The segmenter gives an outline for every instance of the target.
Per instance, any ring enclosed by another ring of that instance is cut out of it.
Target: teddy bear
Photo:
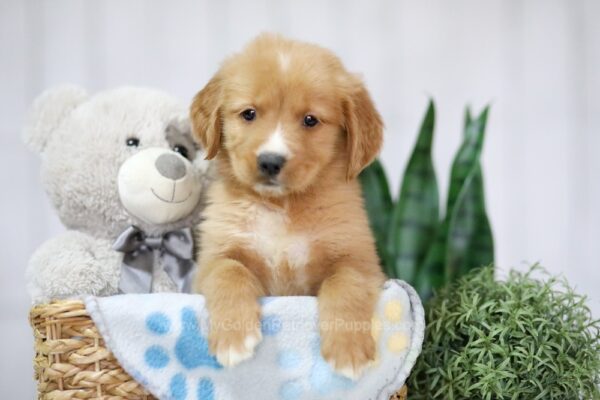
[[[41,156],[41,175],[44,188],[67,231],[41,245],[32,255],[26,272],[29,292],[34,303],[87,295],[106,296],[120,293],[187,292],[195,266],[193,261],[194,243],[192,227],[200,221],[205,189],[210,180],[210,169],[202,151],[192,139],[187,107],[173,97],[160,91],[146,88],[124,87],[103,91],[92,96],[77,86],[62,86],[46,91],[35,100],[25,134],[25,143]]]

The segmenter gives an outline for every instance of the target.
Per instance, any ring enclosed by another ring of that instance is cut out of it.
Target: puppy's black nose
[[[286,161],[285,157],[282,156],[275,153],[263,153],[258,156],[257,161],[257,165],[259,170],[262,175],[271,178],[277,176],[280,172],[284,165]]]
[[[183,178],[186,174],[186,166],[180,158],[174,154],[164,153],[157,158],[155,162],[155,166],[160,174],[166,178],[176,180]]]

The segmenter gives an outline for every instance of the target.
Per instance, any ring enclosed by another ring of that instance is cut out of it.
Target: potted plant
[[[438,188],[432,158],[435,118],[435,105],[430,102],[413,151],[406,167],[397,202],[392,199],[383,166],[377,160],[361,174],[361,180],[367,210],[384,270],[389,277],[406,280],[415,287],[426,302],[427,325],[423,350],[409,379],[408,385],[411,399],[600,399],[600,321],[593,319],[583,297],[575,293],[564,280],[550,277],[544,281],[534,278],[543,269],[534,265],[527,274],[511,271],[505,281],[496,280],[494,276],[494,253],[493,236],[486,210],[480,159],[489,108],[485,108],[478,117],[473,118],[469,110],[465,114],[464,139],[452,165],[445,215],[440,219]]]
[[[585,304],[585,298],[575,293],[565,280],[552,277],[543,280],[535,278],[542,270],[536,265],[526,273],[511,271],[505,280],[495,280],[493,268],[488,267],[473,271],[443,289],[429,302],[426,313],[428,322],[423,350],[409,381],[411,399],[600,399],[600,320],[594,320]]]

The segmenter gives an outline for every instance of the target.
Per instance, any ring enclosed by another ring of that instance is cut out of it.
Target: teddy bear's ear
[[[64,85],[47,90],[35,99],[24,133],[24,141],[31,149],[39,153],[43,152],[49,137],[60,124],[63,119],[74,109],[79,105],[85,101],[88,96],[85,90],[77,86],[71,85]]]
[[[188,113],[186,112],[181,112],[172,117],[168,125],[175,128],[179,132],[183,134],[187,135],[191,138],[192,137],[191,126]]]

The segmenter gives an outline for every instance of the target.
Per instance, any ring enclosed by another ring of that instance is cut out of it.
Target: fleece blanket
[[[318,330],[317,301],[315,297],[266,297],[262,299],[262,325],[263,341],[259,344],[253,357],[232,368],[223,368],[209,352],[207,340],[208,316],[202,296],[185,294],[131,294],[108,297],[90,297],[86,299],[86,307],[110,349],[126,371],[156,397],[167,400],[229,400],[250,399],[273,400],[336,399],[353,400],[386,400],[403,385],[420,352],[424,333],[424,312],[418,296],[407,283],[391,279],[385,284],[375,313],[372,333],[378,345],[377,359],[358,380],[354,381],[336,374],[321,356]]]

